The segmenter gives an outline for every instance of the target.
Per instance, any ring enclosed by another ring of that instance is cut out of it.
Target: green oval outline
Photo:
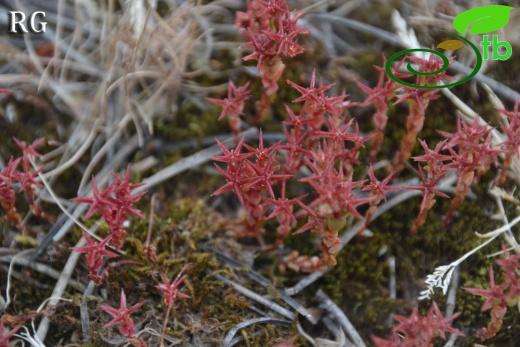
[[[476,46],[472,42],[457,34],[445,30],[441,30],[462,40],[472,48],[476,56],[476,63],[471,73],[466,77],[458,81],[449,84],[430,86],[425,86],[417,85],[402,80],[395,76],[391,69],[392,63],[401,55],[419,51],[432,53],[442,58],[443,62],[443,66],[438,70],[432,73],[423,73],[416,71],[411,66],[409,61],[407,68],[409,72],[419,75],[433,75],[444,72],[449,66],[448,58],[442,53],[431,49],[421,48],[412,49],[400,51],[389,57],[385,65],[385,70],[388,76],[397,83],[410,87],[418,89],[427,89],[448,88],[456,86],[466,82],[475,76],[479,71],[482,65],[483,60],[480,52]]]

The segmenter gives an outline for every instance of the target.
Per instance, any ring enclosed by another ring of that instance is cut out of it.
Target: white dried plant
[[[421,48],[422,47],[417,38],[413,29],[408,26],[405,19],[401,15],[398,11],[394,9],[392,13],[391,21],[397,35],[405,46],[409,49]],[[428,59],[430,53],[424,52],[413,52],[413,54],[419,57],[424,59]]]
[[[462,262],[485,246],[493,241],[493,240],[519,222],[520,222],[520,216],[509,223],[495,230],[485,234],[476,234],[480,237],[488,238],[488,240],[467,253],[457,260],[447,265],[443,265],[436,268],[432,274],[428,275],[425,281],[428,288],[420,292],[419,300],[430,299],[436,288],[441,288],[444,295],[446,294],[453,272],[457,266],[461,264]]]

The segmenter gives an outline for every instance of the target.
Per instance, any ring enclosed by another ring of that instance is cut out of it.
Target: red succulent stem
[[[409,104],[409,114],[406,121],[406,127],[407,133],[402,141],[400,151],[396,154],[394,165],[397,173],[401,172],[404,168],[406,163],[411,156],[411,152],[416,142],[418,133],[422,130],[424,124],[425,112],[430,100],[438,99],[438,93],[439,89],[421,89],[404,87],[405,93],[399,97],[395,104],[408,100]],[[425,59],[417,57],[407,57],[412,62],[419,65],[418,71],[425,72],[431,72],[438,71],[442,66],[444,62],[440,59],[436,59],[434,55],[430,53],[429,59]],[[437,85],[444,79],[451,79],[444,73],[430,75],[417,75],[415,85]]]
[[[279,88],[278,86],[278,82],[282,75],[285,68],[285,65],[279,56],[275,56],[275,57],[264,59],[259,67],[262,79],[262,84],[261,97],[256,106],[256,115],[252,124],[259,124],[266,116],[270,111],[270,107],[276,96]]]
[[[428,100],[421,100],[418,98],[409,101],[409,114],[406,120],[406,134],[402,141],[400,150],[397,154],[395,160],[395,171],[399,174],[404,168],[406,163],[410,158],[412,150],[416,142],[418,133],[422,130],[425,118],[425,109],[428,104]]]
[[[386,192],[399,190],[400,188],[396,187],[388,186],[388,184],[393,177],[395,173],[393,173],[388,176],[383,180],[379,181],[375,176],[372,165],[370,165],[368,169],[368,174],[371,182],[360,190],[365,191],[370,191],[370,198],[369,207],[365,215],[364,222],[360,229],[362,231],[370,224],[372,216],[377,210],[377,205],[379,205],[382,200],[386,200]]]
[[[362,106],[373,105],[376,110],[373,116],[373,123],[375,127],[374,131],[375,135],[373,138],[370,153],[370,162],[375,162],[384,138],[384,132],[388,119],[388,104],[394,97],[398,85],[393,80],[389,78],[384,69],[380,67],[376,67],[379,71],[380,75],[377,85],[372,89],[360,82],[356,82],[358,86],[370,96],[360,105]],[[396,68],[393,68],[394,74],[403,75],[398,73]],[[387,77],[385,83],[385,76]]]

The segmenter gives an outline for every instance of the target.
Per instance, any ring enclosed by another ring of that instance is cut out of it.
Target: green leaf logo
[[[465,35],[468,28],[470,34],[483,34],[498,30],[506,26],[510,17],[510,13],[514,8],[509,6],[497,5],[488,5],[471,9],[463,12],[454,18],[453,25],[454,27],[460,34]]]

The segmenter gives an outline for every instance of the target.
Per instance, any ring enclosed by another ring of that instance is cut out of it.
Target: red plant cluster
[[[502,326],[502,319],[507,312],[507,307],[517,306],[520,301],[520,281],[518,276],[520,254],[511,255],[505,246],[502,245],[504,253],[504,259],[496,259],[496,263],[502,268],[503,280],[499,285],[496,285],[492,266],[490,268],[489,279],[490,289],[464,288],[467,292],[487,298],[481,308],[483,312],[490,309],[491,320],[488,325],[480,330],[477,335],[481,340],[485,340],[495,336]]]
[[[41,209],[35,199],[35,191],[37,187],[42,187],[41,183],[36,180],[37,176],[44,169],[41,167],[37,170],[33,170],[30,157],[41,157],[41,154],[36,151],[36,148],[44,142],[43,138],[34,141],[31,145],[27,145],[26,143],[15,138],[14,140],[23,152],[23,156],[16,159],[11,158],[8,163],[0,173],[0,204],[7,214],[6,219],[14,224],[18,229],[24,233],[28,230],[27,226],[22,223],[22,219],[16,208],[16,194],[15,187],[18,186],[18,193],[24,192],[29,202],[29,205],[33,213],[37,216],[43,216]],[[22,172],[18,171],[18,166],[22,162]]]
[[[409,114],[406,120],[406,128],[407,132],[402,142],[400,151],[396,154],[394,167],[397,173],[402,171],[416,142],[417,135],[423,127],[425,116],[425,112],[430,100],[438,98],[438,89],[419,89],[401,85],[397,83],[386,74],[385,70],[381,67],[376,67],[380,74],[379,81],[375,88],[371,88],[357,81],[358,86],[370,96],[360,106],[374,105],[376,111],[373,116],[373,122],[375,126],[375,135],[370,154],[370,160],[374,163],[384,137],[383,131],[386,126],[387,119],[388,104],[397,96],[393,104],[398,104],[402,102],[408,102]],[[428,59],[421,58],[412,56],[408,57],[409,63],[417,65],[415,70],[422,73],[437,71],[441,68],[443,61],[430,54]],[[415,81],[415,85],[435,85],[452,78],[444,73],[429,75],[417,75]],[[403,79],[411,76],[410,74],[399,72],[399,70],[406,60],[402,60],[397,66],[392,68],[394,76]],[[398,90],[403,90],[404,92],[397,94]],[[450,58],[450,65],[452,61]]]
[[[502,153],[505,158],[502,165],[500,176],[496,179],[496,184],[502,184],[505,180],[507,171],[512,163],[514,155],[518,155],[518,147],[520,143],[520,116],[518,112],[518,101],[513,111],[499,110],[505,117],[499,125],[506,136],[506,140],[493,145],[492,140],[492,127],[482,124],[481,118],[477,116],[470,125],[459,119],[457,123],[457,130],[454,134],[438,130],[438,132],[447,139],[437,144],[434,150],[430,149],[424,141],[418,140],[426,153],[421,156],[415,156],[413,160],[425,163],[425,167],[418,167],[421,178],[421,185],[412,187],[403,187],[410,189],[415,189],[423,191],[423,199],[418,217],[412,227],[413,234],[425,221],[428,210],[432,208],[435,203],[435,196],[450,197],[435,189],[436,184],[451,170],[456,171],[457,179],[455,193],[451,201],[449,209],[444,220],[445,226],[449,223],[455,211],[459,207],[470,190],[471,185],[475,182],[490,169],[491,165],[498,167],[498,158]]]
[[[416,89],[400,85],[385,75],[385,71],[379,67],[380,76],[377,86],[373,89],[357,83],[369,96],[360,106],[373,105],[377,108],[373,118],[376,132],[367,136],[360,133],[355,121],[343,111],[358,104],[345,101],[348,95],[329,96],[325,93],[333,86],[317,83],[314,71],[306,88],[288,79],[287,83],[302,95],[293,102],[303,102],[300,113],[296,114],[286,105],[289,120],[283,121],[285,140],[265,149],[261,133],[258,150],[249,146],[240,140],[235,150],[229,150],[218,142],[225,155],[212,158],[227,165],[226,169],[216,166],[228,182],[212,195],[217,195],[229,190],[234,192],[245,209],[246,217],[237,232],[238,236],[254,237],[262,233],[265,220],[276,217],[278,221],[277,238],[274,247],[282,243],[300,219],[307,218],[307,222],[295,230],[295,234],[310,230],[321,236],[321,257],[301,257],[296,251],[284,259],[284,264],[295,270],[312,271],[334,264],[340,241],[338,234],[350,214],[363,219],[355,207],[368,202],[364,226],[368,225],[379,203],[386,198],[386,193],[398,189],[388,184],[404,168],[424,122],[425,112],[430,100],[437,98],[438,89]],[[450,169],[457,172],[456,192],[445,220],[446,224],[468,193],[471,183],[486,172],[503,149],[491,146],[490,127],[480,127],[478,118],[471,126],[459,121],[457,134],[439,133],[448,138],[432,150],[421,140],[426,154],[413,158],[424,165],[419,167],[420,185],[400,188],[419,190],[424,193],[419,214],[410,231],[413,235],[425,221],[428,211],[434,206],[436,196],[449,198],[436,187]],[[271,87],[270,96],[278,90],[277,83],[283,69],[277,70],[276,78],[265,81],[274,75],[263,68],[281,63],[280,57],[291,57],[303,49],[292,40],[305,31],[295,26],[299,16],[290,13],[284,0],[268,1],[253,1],[248,4],[248,12],[237,14],[237,26],[247,29],[246,36],[249,41],[245,46],[255,49],[246,59],[258,58],[258,68],[262,73],[264,92]],[[356,181],[353,176],[354,167],[359,164],[359,153],[369,139],[373,139],[370,155],[372,161],[376,160],[387,119],[388,102],[400,103],[406,100],[408,105],[407,132],[394,162],[395,173],[379,182],[371,166],[369,170],[370,183],[366,185],[364,180]],[[210,100],[225,107],[220,115],[229,114],[234,134],[238,134],[238,127],[233,120],[243,113],[244,102],[250,93],[230,82],[227,100]],[[292,199],[287,197],[287,181],[304,169],[312,174],[298,181],[310,184],[312,200],[304,203],[304,196]],[[407,58],[421,72],[437,71],[443,62],[432,55],[427,59],[413,57]],[[444,73],[434,75],[417,75],[415,84],[434,85],[451,78]],[[508,129],[520,129],[514,114],[505,112],[505,116],[510,118]],[[508,136],[511,140],[505,147],[513,149],[518,130],[511,130]],[[398,71],[404,60],[392,72],[401,79],[409,76]],[[360,197],[359,191],[368,191],[369,197]],[[279,198],[275,197],[276,186],[280,186]],[[248,152],[241,153],[243,146]]]
[[[346,101],[347,95],[331,96],[326,95],[332,86],[317,82],[313,71],[308,88],[287,79],[288,84],[302,94],[292,102],[304,102],[298,115],[286,105],[288,119],[283,121],[285,140],[265,149],[262,134],[258,149],[252,148],[240,140],[235,150],[229,150],[218,142],[225,155],[212,158],[227,165],[226,169],[216,166],[228,182],[212,195],[217,195],[229,190],[235,193],[246,212],[245,221],[237,231],[238,236],[257,236],[264,231],[263,226],[266,219],[278,217],[277,239],[273,247],[279,246],[301,219],[307,218],[306,222],[296,230],[295,234],[310,230],[321,236],[321,257],[306,258],[294,252],[285,258],[284,264],[295,270],[314,271],[336,263],[335,256],[340,245],[339,232],[346,224],[346,218],[351,215],[363,220],[356,207],[368,202],[363,228],[367,226],[379,203],[386,198],[386,193],[399,189],[388,184],[405,168],[424,122],[426,109],[430,101],[438,98],[438,89],[419,89],[400,85],[386,75],[384,69],[378,68],[380,77],[376,87],[370,88],[358,82],[359,87],[368,94],[368,98],[361,104]],[[450,198],[437,187],[451,169],[457,176],[456,190],[444,222],[448,224],[454,213],[470,190],[470,186],[490,168],[491,164],[497,164],[497,157],[503,153],[506,159],[501,177],[512,163],[512,157],[517,154],[520,141],[520,127],[517,105],[514,112],[501,110],[504,120],[501,126],[508,139],[500,144],[492,144],[491,127],[480,124],[480,117],[469,125],[459,119],[457,133],[440,132],[446,139],[430,149],[425,141],[419,141],[425,153],[412,159],[422,164],[418,167],[421,184],[399,188],[422,191],[422,200],[419,213],[410,230],[412,235],[425,223],[428,212],[434,205],[438,196]],[[278,90],[277,83],[283,70],[278,68],[276,75],[264,69],[266,65],[271,67],[280,63],[280,57],[293,57],[292,52],[300,53],[302,49],[293,39],[305,31],[296,26],[299,15],[290,14],[285,0],[272,0],[268,2],[255,0],[248,3],[248,12],[237,14],[237,26],[247,29],[246,36],[249,41],[245,46],[255,49],[246,59],[258,59],[258,69],[262,74],[264,88],[262,100],[271,87],[270,96]],[[409,112],[406,122],[406,133],[393,164],[394,173],[379,182],[371,165],[368,171],[370,183],[353,178],[354,167],[360,164],[359,155],[366,142],[372,139],[369,162],[375,162],[383,137],[389,102],[396,104],[407,101]],[[400,67],[406,62],[421,74],[416,75],[415,84],[433,86],[451,78],[445,72],[431,75],[423,73],[439,70],[443,62],[431,54],[428,59],[408,57],[391,70],[399,78],[408,78],[411,74],[399,72]],[[355,121],[344,112],[348,107],[374,105],[376,111],[373,117],[375,133],[368,135],[361,134]],[[230,83],[227,100],[210,100],[225,107],[222,113],[242,114],[246,94]],[[291,200],[287,193],[288,181],[302,171],[311,173],[298,181],[310,184],[312,200],[304,202],[305,195]],[[368,196],[361,197],[360,191],[368,192]],[[235,135],[238,131],[236,126],[232,126]],[[277,76],[268,82],[269,76]],[[248,152],[241,153],[243,146]]]
[[[229,190],[236,194],[247,213],[245,226],[236,235],[256,237],[263,232],[265,217],[278,219],[277,240],[274,246],[278,246],[297,224],[298,219],[308,218],[307,222],[293,233],[297,234],[309,230],[321,235],[321,257],[300,257],[297,251],[285,258],[285,264],[295,270],[312,271],[335,264],[335,255],[340,244],[338,234],[350,214],[362,219],[356,207],[365,203],[369,204],[364,226],[368,225],[379,203],[385,199],[386,193],[398,189],[388,184],[404,167],[424,122],[425,110],[430,100],[437,98],[437,90],[423,90],[400,86],[389,78],[385,80],[382,69],[377,87],[372,89],[359,84],[370,95],[362,105],[346,101],[347,95],[331,96],[326,95],[332,86],[317,82],[313,71],[308,88],[289,80],[286,82],[302,95],[293,102],[303,102],[300,113],[296,114],[286,105],[288,119],[283,121],[285,140],[265,149],[261,134],[259,149],[252,148],[240,140],[235,150],[230,151],[218,142],[225,155],[212,158],[227,164],[227,169],[217,168],[226,179],[226,185],[216,191],[214,196]],[[412,235],[425,223],[428,212],[434,205],[437,197],[450,198],[438,189],[438,184],[453,170],[457,176],[455,192],[444,221],[445,225],[449,223],[455,211],[470,191],[470,186],[494,165],[498,166],[498,156],[504,154],[505,162],[499,183],[512,162],[513,155],[517,155],[520,140],[520,125],[517,105],[514,111],[499,110],[504,116],[501,126],[507,138],[503,143],[493,144],[492,137],[493,128],[483,124],[478,115],[471,124],[458,120],[456,133],[438,132],[447,139],[430,149],[425,141],[419,140],[425,154],[412,158],[421,164],[418,169],[421,184],[399,188],[422,191],[422,200],[419,213],[410,230]],[[368,140],[373,139],[371,157],[376,157],[382,138],[382,132],[386,122],[387,103],[397,97],[395,104],[407,100],[410,113],[407,120],[407,131],[400,151],[394,161],[394,173],[380,182],[376,177],[372,167],[367,171],[371,182],[365,185],[365,180],[358,181],[353,177],[354,167],[360,164],[359,157],[360,151]],[[376,133],[368,135],[361,134],[355,121],[344,112],[347,108],[375,104],[374,122],[376,126]],[[311,186],[313,200],[305,203],[302,197],[291,199],[287,197],[287,182],[303,169],[312,174],[298,180]],[[439,62],[433,59],[409,58],[419,66],[419,71],[429,71],[436,68]],[[438,77],[420,76],[415,83],[428,84],[438,83],[449,77],[442,74]],[[276,185],[281,186],[279,198],[275,198]],[[368,191],[369,197],[360,197],[359,191]],[[243,146],[248,149],[246,153],[240,153]],[[295,206],[300,206],[299,212],[294,212]],[[405,92],[397,95],[400,87]],[[269,214],[272,205],[275,210]],[[396,70],[395,74],[403,78]]]
[[[438,132],[449,140],[445,146],[449,149],[451,156],[451,163],[446,167],[457,170],[457,179],[455,195],[451,202],[449,210],[445,219],[445,225],[449,222],[454,212],[460,205],[465,197],[470,191],[470,187],[473,182],[489,170],[491,164],[497,164],[497,155],[503,152],[501,149],[493,147],[491,141],[491,134],[492,128],[488,126],[480,124],[480,117],[475,117],[474,121],[470,125],[458,119],[457,128],[457,132],[453,134],[441,131]],[[452,148],[457,145],[457,153]]]
[[[132,184],[130,181],[130,167],[128,167],[125,174],[121,176],[113,173],[113,181],[104,191],[100,192],[94,177],[92,180],[92,185],[93,197],[80,197],[72,199],[73,201],[90,204],[90,207],[84,217],[89,218],[95,213],[99,214],[105,221],[109,228],[107,237],[99,243],[91,239],[86,232],[82,232],[88,244],[88,246],[74,247],[73,250],[87,254],[87,265],[89,269],[89,278],[97,285],[101,285],[107,274],[106,270],[101,270],[106,257],[117,257],[116,253],[106,250],[105,246],[109,245],[119,250],[123,244],[126,233],[123,228],[123,224],[127,219],[129,215],[133,215],[143,219],[143,216],[140,211],[131,206],[142,197],[146,191],[132,196],[132,190],[143,185],[143,183]]]
[[[247,224],[239,236],[255,236],[260,233],[270,207],[274,205],[274,210],[267,218],[277,217],[279,223],[277,240],[275,246],[281,243],[296,224],[297,218],[293,212],[295,205],[301,206],[298,218],[308,218],[307,222],[294,232],[298,234],[308,230],[318,233],[322,240],[322,256],[309,259],[293,253],[287,260],[287,264],[295,270],[311,271],[335,264],[335,257],[340,243],[338,232],[345,225],[347,216],[352,214],[361,219],[363,217],[356,211],[356,206],[376,199],[377,194],[369,198],[361,198],[354,195],[354,190],[362,186],[365,181],[354,181],[353,176],[353,167],[359,163],[357,158],[365,142],[371,137],[361,135],[353,119],[349,119],[340,112],[350,105],[344,102],[345,94],[334,97],[326,96],[325,92],[333,86],[320,84],[317,88],[314,73],[308,88],[302,87],[291,81],[287,82],[303,95],[294,102],[304,102],[302,110],[297,116],[287,107],[291,120],[284,121],[286,140],[266,148],[261,133],[258,149],[244,144],[242,139],[234,150],[229,150],[219,143],[225,155],[213,157],[214,160],[226,163],[226,170],[216,167],[226,179],[227,183],[212,195],[217,195],[229,190],[235,193],[247,212]],[[303,197],[287,199],[285,182],[305,166],[313,175],[299,180],[309,184],[314,191],[314,200],[302,204]],[[280,198],[276,198],[274,186],[281,184]],[[367,186],[367,190],[380,189],[380,186]],[[247,153],[241,153],[242,145],[247,149]]]
[[[286,105],[289,120],[284,121],[285,142],[271,146],[266,156],[255,155],[254,162],[248,159],[257,151],[265,152],[262,135],[260,139],[260,149],[256,150],[245,145],[249,152],[240,154],[242,139],[234,151],[230,151],[219,143],[226,156],[216,156],[213,160],[227,162],[227,171],[217,167],[227,181],[226,185],[216,191],[215,195],[231,190],[236,194],[247,212],[248,224],[238,234],[242,236],[254,236],[259,234],[270,205],[274,205],[274,211],[269,217],[279,216],[278,238],[274,246],[280,245],[296,223],[298,218],[308,218],[307,222],[297,230],[295,234],[310,230],[319,234],[322,240],[322,256],[311,258],[301,257],[295,252],[286,258],[288,266],[296,270],[313,271],[335,263],[335,255],[340,244],[338,232],[345,225],[347,216],[352,215],[362,219],[355,207],[366,202],[370,205],[365,217],[365,226],[370,222],[371,216],[388,191],[398,189],[388,185],[392,175],[379,182],[371,168],[369,172],[371,183],[365,186],[363,181],[356,181],[353,177],[353,168],[360,163],[358,159],[360,150],[369,139],[374,138],[371,156],[375,156],[382,140],[382,131],[386,123],[387,103],[393,99],[401,86],[388,78],[385,82],[383,69],[377,87],[373,89],[360,85],[363,90],[370,94],[362,106],[372,103],[376,104],[375,124],[377,132],[369,136],[361,135],[354,120],[343,114],[345,109],[357,104],[345,101],[347,95],[327,96],[326,92],[334,85],[317,84],[314,72],[307,88],[292,81],[286,82],[302,95],[293,101],[305,103],[297,115]],[[427,154],[415,159],[427,162],[425,168],[420,168],[422,184],[407,189],[418,189],[424,192],[419,216],[411,229],[412,234],[424,223],[428,210],[434,205],[436,195],[448,197],[434,188],[451,167],[442,161],[453,157],[439,152],[448,148],[447,142],[437,147],[434,157],[424,142]],[[425,109],[429,100],[436,98],[436,90],[425,91],[407,88],[395,103],[409,100],[410,114],[407,127],[408,132],[399,156],[396,160],[395,169],[400,172],[414,144],[418,132],[422,127]],[[299,180],[309,184],[314,192],[314,200],[304,204],[301,197],[296,199],[286,199],[286,181],[305,166],[313,175]],[[432,58],[428,60],[414,58],[413,62],[419,65],[422,72],[437,68],[438,62]],[[275,198],[272,186],[280,182],[282,186],[279,200]],[[355,194],[358,189],[369,192],[369,197],[361,198]],[[301,208],[297,215],[292,212],[297,203]],[[420,83],[439,83],[440,77],[435,81],[425,80]],[[277,173],[278,163],[283,164],[283,170]],[[396,76],[406,77],[395,71]],[[222,104],[229,104],[228,98]]]
[[[450,326],[451,322],[461,313],[456,313],[448,318],[444,318],[437,304],[433,302],[432,306],[425,316],[421,316],[416,307],[408,318],[398,315],[392,316],[400,323],[393,327],[391,337],[387,340],[377,337],[372,337],[374,344],[378,347],[419,347],[432,346],[432,342],[439,337],[446,340],[446,333],[451,333],[460,336],[465,336],[460,331]]]
[[[240,153],[242,148],[244,139],[242,138],[235,149],[230,151],[219,141],[217,141],[225,155],[212,157],[214,160],[226,163],[228,169],[224,170],[216,165],[217,170],[226,178],[227,182],[224,186],[217,190],[211,195],[217,195],[229,190],[233,191],[237,196],[239,200],[246,210],[248,214],[243,230],[238,233],[242,236],[255,236],[262,232],[262,228],[269,205],[269,197],[274,199],[274,194],[273,185],[278,181],[289,178],[291,175],[278,174],[274,173],[281,167],[277,163],[275,155],[280,143],[277,143],[270,147],[264,148],[262,135],[260,132],[260,142],[258,150],[246,144],[246,148],[249,153]]]
[[[254,59],[258,60],[258,69],[260,70],[263,65],[271,65],[270,60],[291,57],[301,54],[304,50],[297,42],[297,36],[300,34],[308,34],[309,31],[297,25],[297,21],[301,18],[301,14],[297,15],[290,12],[286,0],[271,0],[267,1],[257,0],[253,0],[247,4],[247,12],[237,12],[236,26],[247,30],[244,34],[248,41],[243,48],[253,48],[254,52],[243,59],[247,60]]]
[[[95,213],[103,217],[109,228],[107,236],[100,242],[94,241],[87,232],[83,230],[83,236],[88,245],[73,247],[74,251],[86,253],[86,260],[89,271],[88,278],[98,286],[102,284],[108,273],[103,267],[108,258],[119,257],[117,253],[111,251],[105,248],[109,245],[119,250],[123,244],[126,233],[123,228],[123,224],[131,214],[143,219],[141,212],[131,206],[143,196],[145,192],[132,195],[133,190],[143,185],[143,183],[134,184],[130,182],[130,167],[128,167],[124,175],[113,174],[113,181],[105,190],[100,191],[94,177],[92,181],[92,197],[74,198],[72,201],[91,204],[85,216],[87,219]],[[143,340],[135,338],[136,330],[135,324],[130,317],[131,313],[143,306],[144,302],[138,303],[130,308],[126,308],[126,296],[122,289],[119,310],[105,305],[98,306],[115,317],[103,327],[107,328],[119,324],[119,332],[129,339],[126,341],[136,346],[146,346]],[[186,278],[182,274],[185,268],[183,268],[173,282],[170,284],[165,276],[161,274],[163,283],[155,287],[163,293],[165,302],[168,306],[167,317],[176,297],[190,298],[177,290]],[[165,319],[161,341],[161,346],[167,323],[167,319]]]
[[[257,71],[261,75],[263,88],[261,99],[257,106],[257,114],[254,122],[260,122],[268,112],[271,104],[278,90],[278,82],[285,68],[284,58],[293,57],[303,52],[303,48],[298,43],[298,35],[303,34],[308,34],[308,30],[296,25],[303,14],[290,13],[286,0],[271,0],[267,1],[253,0],[247,3],[247,12],[237,12],[236,26],[243,29],[247,42],[243,47],[253,49],[253,53],[246,56],[243,60],[258,60]]]

